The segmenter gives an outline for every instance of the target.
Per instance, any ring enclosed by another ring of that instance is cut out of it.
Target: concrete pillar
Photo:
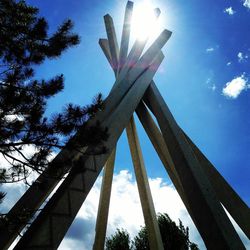
[[[104,169],[102,184],[101,189],[99,202],[98,211],[96,222],[96,226],[95,230],[96,232],[95,239],[93,247],[93,250],[100,250],[104,249],[106,233],[108,217],[110,201],[111,192],[113,175],[114,169],[115,158],[115,154],[116,148],[115,148],[108,159]]]
[[[128,1],[126,6],[124,19],[123,23],[123,27],[121,41],[119,57],[119,66],[118,73],[122,67],[123,69],[123,66],[125,63],[127,59],[128,50],[130,37],[130,31],[131,21],[133,9],[133,2],[129,1]]]
[[[167,172],[175,187],[185,204],[187,207],[187,201],[184,195],[184,191],[181,182],[177,173],[172,159],[167,146],[164,140],[160,131],[143,102],[140,102],[136,110],[136,112],[140,121],[157,153],[163,164]]]
[[[193,150],[197,158],[198,159],[203,170],[206,174],[214,189],[220,201],[224,206],[233,218],[249,239],[250,239],[250,210],[247,205],[220,174],[212,164],[199,149],[185,133],[183,132],[186,138]]]
[[[109,14],[108,14],[104,16],[104,20],[107,34],[109,45],[111,55],[112,63],[112,68],[115,69],[116,73],[118,72],[118,67],[119,61],[118,63],[119,53],[119,49],[117,41],[116,35],[112,18]]]
[[[149,241],[150,249],[164,249],[157,220],[152,197],[144,164],[143,158],[137,133],[133,116],[132,116],[130,121],[126,129],[129,145],[134,167],[137,184],[139,192],[140,200],[144,217],[145,222],[148,232]]]

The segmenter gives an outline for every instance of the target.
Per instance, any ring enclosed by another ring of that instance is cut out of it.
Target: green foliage
[[[50,117],[45,117],[45,113],[48,99],[54,96],[64,89],[64,79],[63,75],[58,75],[48,80],[42,79],[35,79],[35,68],[47,59],[53,59],[58,57],[69,48],[79,43],[79,36],[72,32],[73,24],[71,20],[67,20],[61,24],[53,34],[48,35],[48,24],[45,18],[38,16],[38,9],[28,5],[25,1],[5,0],[0,0],[0,119],[0,156],[4,157],[8,164],[0,169],[0,183],[14,182],[22,180],[26,181],[27,176],[33,171],[41,173],[48,167],[48,157],[53,151],[63,148],[68,141],[80,127],[83,127],[81,136],[85,139],[85,144],[80,146],[100,143],[107,138],[107,133],[98,126],[91,127],[84,130],[86,121],[94,116],[97,111],[103,108],[102,96],[99,94],[94,100],[92,104],[84,107],[77,105],[69,104],[65,106],[62,112],[55,114]],[[25,150],[25,146],[32,146],[33,152],[28,154]]]
[[[130,237],[127,231],[123,229],[117,229],[117,230],[114,235],[113,235],[106,239],[106,250],[129,250],[131,249],[130,244]]]
[[[171,220],[169,216],[165,213],[163,214],[159,214],[157,218],[160,231],[163,243],[164,249],[179,250],[199,250],[198,246],[194,243],[190,242],[189,237],[189,233],[188,228],[189,227],[185,228],[179,219],[179,226],[177,226],[175,222]],[[149,250],[148,232],[145,226],[140,229],[137,236],[136,235],[134,239],[130,244],[130,240],[125,241],[128,248],[121,248],[124,241],[121,239],[125,238],[129,239],[129,234],[125,231],[120,231],[118,228],[116,233],[109,238],[106,242],[106,250],[112,249],[113,250],[125,249],[144,250]],[[116,242],[120,243],[120,245],[115,245]],[[112,245],[114,248],[107,248]]]
[[[189,235],[188,228],[185,228],[180,220],[179,221],[179,226],[177,226],[175,222],[171,220],[167,214],[160,214],[158,218],[158,221],[165,250],[166,249],[188,249],[189,245]]]
[[[134,249],[146,250],[149,249],[148,233],[146,227],[144,227],[146,226],[142,227],[138,233],[138,235],[134,237],[133,245]]]

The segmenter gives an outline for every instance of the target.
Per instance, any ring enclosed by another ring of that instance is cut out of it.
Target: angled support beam
[[[118,72],[121,69],[126,61],[128,52],[129,43],[130,35],[130,31],[131,21],[133,9],[133,2],[129,1],[128,1],[126,6],[124,19],[123,26],[121,41],[119,57],[119,68]]]
[[[246,204],[232,188],[211,163],[199,149],[185,133],[183,130],[181,130],[188,142],[192,148],[196,156],[200,163],[200,165],[205,172],[215,191],[220,201],[231,215],[249,239],[250,237],[250,209]],[[136,110],[136,112],[146,132],[159,156],[169,175],[173,183],[182,199],[190,214],[192,213],[188,205],[183,188],[180,181],[170,154],[159,129],[155,123],[143,102],[141,101]]]
[[[108,39],[99,39],[99,44],[102,49],[103,53],[104,51],[105,56],[108,60],[109,63],[112,67],[112,58],[110,52]]]
[[[125,63],[120,71],[114,84],[111,91],[110,95],[119,88],[119,93],[123,94],[124,96],[125,92],[123,91],[124,81],[128,81],[126,79],[126,77],[129,71],[129,75],[134,75],[136,71],[137,72],[143,72],[143,68],[144,69],[151,63],[153,59],[159,52],[163,47],[171,36],[172,32],[168,31],[169,30],[164,30],[147,50],[141,58],[140,57],[142,52],[145,45],[146,44],[142,45],[139,41],[136,41],[131,50]],[[109,40],[108,39],[108,43],[104,40],[106,39],[101,39],[100,43],[106,57],[110,54],[111,56],[111,53],[112,49],[106,44],[110,44]],[[111,58],[109,57],[108,61],[112,60],[112,55]],[[112,68],[114,68],[113,65]]]
[[[213,187],[214,188],[219,199],[224,206],[236,222],[250,240],[250,209],[246,204],[233,189],[227,182],[220,174],[212,164],[199,149],[185,133],[183,132],[186,138],[193,150],[197,158],[200,162],[202,168],[208,177]]]
[[[151,62],[155,55],[159,54],[158,53],[163,47],[169,39],[172,33],[168,30],[164,30],[152,44],[143,55],[141,58],[140,56],[142,52],[141,50],[140,53],[137,53],[137,49],[133,52],[133,47],[131,50],[128,56],[127,60],[125,64],[121,70],[113,87],[112,90],[119,89],[120,89],[122,83],[121,83],[127,74],[132,74],[137,70],[140,68],[143,69]],[[140,49],[142,45],[139,42],[136,46],[136,48]]]
[[[166,144],[159,129],[154,121],[147,108],[143,102],[140,102],[136,110],[137,115],[151,142],[155,149],[165,168],[169,176],[175,187],[185,204],[187,207],[187,202],[181,182],[177,173],[172,159]]]
[[[211,163],[199,149],[185,133],[183,130],[182,131],[200,163],[200,165],[205,172],[215,191],[220,201],[231,215],[246,235],[250,239],[250,209],[234,190],[232,188]],[[185,194],[177,173],[175,167],[168,149],[165,143],[161,133],[151,116],[143,102],[140,102],[136,110],[136,112],[147,134],[159,156],[167,172],[175,187],[183,201],[190,215],[192,212],[189,207]]]
[[[96,235],[93,247],[93,250],[97,250],[104,249],[107,225],[109,209],[111,192],[112,182],[114,169],[115,157],[116,149],[115,147],[111,154],[107,161],[107,162],[104,168],[103,178],[102,183],[99,202],[98,211],[96,222],[96,226],[95,231],[96,231]]]
[[[149,241],[150,249],[154,249],[163,250],[163,245],[159,228],[152,198],[145,167],[137,133],[133,116],[132,117],[126,129],[130,150],[133,162],[138,189],[145,222],[148,232]]]
[[[64,236],[93,185],[97,177],[108,158],[110,153],[105,153],[101,155],[84,156],[74,164],[78,166],[71,170],[69,174],[52,197],[24,235],[14,249],[33,249],[37,248],[44,249],[56,249],[59,245]],[[103,122],[102,126],[109,128],[110,135],[108,139],[104,144],[108,151],[111,152],[115,145],[123,130],[128,123],[131,116],[151,81],[155,73],[164,57],[162,53],[159,53],[153,63],[136,81],[118,107],[112,114],[110,118]]]
[[[119,49],[117,41],[117,39],[116,35],[113,21],[112,17],[108,14],[104,16],[104,20],[106,29],[107,36],[108,38],[109,46],[111,54],[112,62],[112,68],[114,68],[117,74],[118,71]]]
[[[124,61],[124,62],[120,68],[120,71],[122,68],[122,74],[125,74],[138,60],[142,54],[143,51],[148,40],[148,37],[143,40],[136,39],[136,40],[133,45],[126,61]],[[161,12],[160,11],[157,7],[154,11],[155,13],[155,18],[157,19],[159,16]],[[169,37],[167,38],[169,39],[172,33],[171,31],[165,30]]]
[[[117,78],[111,91],[106,99],[104,103],[105,107],[104,112],[102,112],[98,118],[99,121],[103,120],[102,116],[109,114],[111,114],[115,108],[120,102],[125,95],[132,86],[137,78],[147,69],[149,68],[153,61],[161,51],[161,48],[164,46],[168,39],[168,33],[165,31],[159,36],[153,44],[146,52],[143,57],[138,60],[131,70],[127,71],[125,75],[118,74]],[[108,43],[102,43],[103,46]],[[106,49],[110,49],[108,48],[106,47]]]
[[[185,133],[181,128],[180,128],[187,140],[200,163],[200,165],[205,172],[215,191],[220,201],[224,206],[240,227],[249,239],[250,237],[250,209],[246,204],[232,188],[216,169],[212,164],[192,141]],[[184,202],[190,214],[193,212],[189,209],[183,188],[180,181],[170,154],[159,129],[155,123],[143,102],[142,102],[137,106],[136,112],[142,124],[157,152],[171,179],[179,194]]]
[[[177,172],[183,187],[189,206],[192,211],[191,216],[193,216],[197,227],[208,249],[213,249],[215,245],[219,249],[245,249],[245,248],[220,203],[215,193],[213,188],[200,166],[200,164],[193,151],[182,132],[176,123],[172,115],[154,83],[151,83],[145,94],[144,99],[147,105],[156,117],[162,132],[163,137],[171,155]]]

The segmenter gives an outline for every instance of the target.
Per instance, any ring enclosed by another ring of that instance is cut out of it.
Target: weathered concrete
[[[177,124],[154,83],[152,82],[146,92],[144,99],[147,105],[156,117],[163,135],[166,145],[167,145],[185,193],[189,206],[192,211],[191,215],[193,217],[197,227],[208,249],[220,249],[245,249],[245,248],[221,205],[211,184],[205,174],[202,170],[200,164],[185,137]]]
[[[114,168],[116,148],[115,148],[108,159],[104,169],[102,184],[101,189],[99,201],[98,212],[96,222],[96,226],[95,230],[96,232],[95,239],[93,247],[94,250],[99,250],[104,249],[107,225],[109,209],[112,184],[112,183]]]
[[[128,125],[126,129],[130,150],[133,162],[139,195],[145,222],[148,232],[149,241],[150,249],[164,249],[157,220],[155,211],[152,197],[145,168],[142,154],[138,137],[135,125],[133,116],[132,116]]]

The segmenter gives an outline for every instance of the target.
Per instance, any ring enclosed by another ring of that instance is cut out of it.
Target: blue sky
[[[236,78],[244,75],[247,89],[250,65],[250,8],[245,7],[242,1],[225,1],[220,0],[213,4],[209,1],[152,1],[153,5],[161,9],[162,15],[166,22],[164,27],[174,32],[164,49],[165,58],[160,71],[155,78],[157,85],[179,124],[188,134],[247,203],[250,204],[250,191],[248,187],[250,180],[250,135],[249,131],[250,123],[250,90],[243,90],[235,99],[225,96],[222,91],[226,84]],[[71,49],[58,60],[49,61],[37,68],[37,76],[48,78],[56,74],[63,73],[66,79],[64,92],[52,99],[48,108],[51,112],[56,111],[64,104],[68,102],[83,104],[88,104],[96,93],[101,92],[106,96],[114,81],[113,73],[98,44],[98,39],[106,36],[103,21],[103,15],[109,13],[113,16],[119,38],[126,1],[69,1],[65,0],[45,1],[30,0],[26,1],[38,7],[41,15],[45,16],[48,20],[52,31],[64,20],[69,17],[75,22],[75,30],[81,37],[81,44],[76,48]],[[145,145],[145,158],[150,176],[158,175],[161,171],[151,171],[150,165],[160,165],[158,159],[153,158],[154,152],[147,154],[151,149],[149,145]],[[131,165],[128,154],[122,149],[122,157],[118,151],[117,161],[126,166]],[[143,131],[139,131],[143,145],[148,143],[146,136]],[[230,15],[226,9],[231,7],[234,13]],[[125,139],[118,145],[125,148]],[[243,59],[238,58],[239,53],[243,54]],[[142,130],[139,124],[138,129]]]
[[[177,1],[151,0],[153,5],[160,8],[163,27],[173,31],[172,36],[164,49],[165,58],[159,71],[155,77],[155,81],[166,102],[169,106],[178,123],[210,160],[249,206],[250,204],[250,132],[250,65],[250,1],[235,0],[199,1],[201,0]],[[110,0],[93,0],[89,1],[71,0],[59,0],[49,1],[27,0],[27,2],[38,7],[41,15],[46,17],[49,23],[51,32],[64,20],[69,17],[76,24],[74,29],[81,37],[81,44],[75,48],[69,50],[58,60],[48,61],[37,68],[37,77],[49,78],[57,74],[63,73],[65,77],[65,90],[49,102],[48,113],[58,111],[65,103],[71,102],[85,105],[91,102],[92,97],[101,91],[106,97],[114,82],[113,73],[98,44],[98,38],[106,38],[103,17],[107,12],[113,16],[116,25],[118,40],[120,36],[124,9],[126,1]],[[140,124],[138,122],[138,131],[149,177],[154,179],[160,177],[168,184],[168,177],[154,150]],[[115,174],[119,175],[120,170],[127,169],[132,173],[132,163],[126,138],[123,134],[118,145]],[[140,1],[134,1],[136,5]]]

